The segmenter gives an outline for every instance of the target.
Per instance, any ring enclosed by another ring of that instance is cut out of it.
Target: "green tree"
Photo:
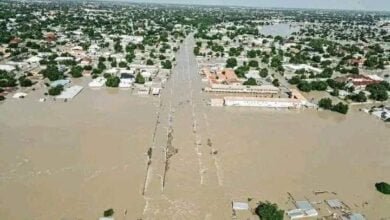
[[[73,68],[72,66],[70,73],[72,77],[77,78],[82,77],[83,68],[80,66],[74,66]]]
[[[332,108],[332,100],[329,98],[324,98],[320,100],[318,104],[319,106],[320,107],[324,109],[327,109],[328,110]]]
[[[282,58],[279,56],[274,56],[271,61],[271,67],[276,68],[280,67],[282,64]]]
[[[310,92],[312,90],[311,85],[309,82],[303,80],[303,81],[300,82],[297,86],[297,88],[301,91],[306,92]]]
[[[289,83],[293,85],[299,84],[301,81],[300,77],[298,76],[294,76],[289,80],[288,81]]]
[[[351,74],[355,74],[358,75],[359,73],[359,69],[357,67],[353,67],[350,71]]]
[[[278,208],[278,206],[267,201],[268,202],[260,202],[258,206],[255,210],[255,213],[259,216],[260,220],[283,220],[284,215],[284,211]]]
[[[311,84],[311,89],[314,90],[321,91],[325,91],[327,89],[328,85],[325,81],[313,81],[309,84]]]
[[[106,83],[105,83],[107,87],[118,87],[120,82],[120,78],[116,76],[110,76],[109,78],[108,76]]]
[[[125,61],[121,61],[120,63],[119,61],[119,67],[122,68],[126,68],[127,67],[127,63]]]
[[[347,97],[350,98],[352,101],[357,102],[366,102],[367,100],[367,98],[364,92],[360,91],[362,92],[360,92],[357,94],[351,95]]]
[[[161,64],[164,70],[165,69],[172,69],[172,64],[170,60],[165,60],[167,61],[162,61]]]
[[[273,85],[277,87],[281,86],[280,85],[280,83],[278,79],[274,79],[272,82]]]
[[[237,66],[237,62],[236,58],[230,58],[228,59],[227,59],[226,63],[226,67],[229,68],[233,68]]]
[[[255,58],[257,54],[255,50],[251,50],[247,52],[247,56],[250,58]]]
[[[387,88],[386,88],[385,84],[377,83],[378,84],[373,84],[366,86],[366,90],[370,92],[370,96],[369,97],[374,100],[379,101],[386,101],[388,98]]]
[[[376,183],[375,186],[377,190],[378,191],[384,194],[390,195],[390,184],[389,184],[385,182],[379,182],[381,183]]]
[[[33,84],[33,82],[29,79],[25,77],[27,76],[22,76],[18,78],[19,82],[19,83],[21,87],[31,87]]]
[[[237,67],[235,71],[236,75],[240,78],[244,78],[246,73],[249,71],[249,67],[247,66],[241,66]]]
[[[46,78],[47,78],[51,81],[55,81],[61,79],[65,78],[64,77],[63,73],[61,73],[58,69],[56,65],[48,65],[46,69],[41,71],[40,73]]]
[[[143,76],[139,73],[136,75],[135,82],[135,83],[140,84],[144,84],[145,82],[145,80]]]
[[[331,110],[337,112],[344,114],[347,114],[349,108],[347,104],[344,104],[340,102],[339,103],[333,106]]]
[[[260,70],[260,75],[263,79],[264,78],[268,76],[268,69],[266,68],[264,68]]]
[[[154,65],[154,62],[150,59],[149,58],[146,62],[146,65]]]
[[[257,85],[256,80],[253,78],[249,78],[248,80],[243,83],[243,85],[250,85],[248,86],[253,85]]]
[[[58,86],[49,88],[48,93],[49,95],[54,96],[60,95],[63,90],[64,89],[62,85],[56,85]]]
[[[111,209],[108,209],[104,211],[103,216],[106,217],[110,217],[114,215],[114,211],[111,207]]]
[[[104,70],[106,69],[106,66],[103,62],[99,62],[97,67],[99,68],[97,69]]]

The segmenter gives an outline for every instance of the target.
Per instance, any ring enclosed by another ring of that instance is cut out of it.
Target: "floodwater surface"
[[[116,219],[231,219],[231,201],[252,199],[276,202],[283,209],[291,208],[286,204],[288,192],[300,199],[311,197],[313,191],[321,190],[338,193],[336,198],[341,199],[355,211],[365,214],[368,219],[390,218],[390,198],[379,194],[373,185],[380,180],[390,182],[390,148],[389,127],[366,114],[353,110],[346,116],[331,112],[310,110],[295,111],[265,110],[254,108],[214,108],[207,105],[207,95],[201,92],[202,84],[192,50],[195,41],[190,36],[182,46],[177,56],[177,65],[160,97],[141,97],[122,90],[92,90],[87,88],[73,100],[66,103],[56,101],[38,102],[39,91],[33,92],[23,100],[8,100],[0,105],[0,219],[97,219],[105,209],[114,208]]]

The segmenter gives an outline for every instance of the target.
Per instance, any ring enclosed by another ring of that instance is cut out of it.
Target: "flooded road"
[[[214,146],[210,137],[206,106],[206,97],[201,93],[202,83],[199,75],[196,61],[192,52],[194,45],[193,37],[189,37],[184,43],[177,57],[178,66],[174,69],[172,77],[167,85],[161,98],[160,112],[154,140],[152,146],[152,154],[145,184],[145,195],[146,203],[144,213],[145,219],[181,219],[185,218],[202,219],[224,219],[229,217],[229,212],[224,213],[220,211],[222,207],[228,210],[230,203],[223,204],[219,203],[225,197],[221,187],[223,183],[222,171],[219,164],[218,151]]]
[[[368,219],[390,218],[390,198],[378,194],[374,187],[375,182],[384,181],[390,182],[390,127],[366,114],[353,110],[346,116],[331,112],[270,110],[251,108],[213,108],[207,105],[207,96],[201,92],[202,84],[192,50],[195,41],[189,36],[177,54],[177,64],[160,97],[140,97],[128,91],[109,89],[93,90],[86,88],[73,100],[66,103],[57,101],[37,102],[44,91],[31,92],[24,100],[9,99],[0,105],[0,219],[98,219],[106,208],[114,208],[116,219],[231,219],[231,200],[245,201],[250,198],[275,202],[284,209],[293,208],[286,204],[288,191],[299,199],[310,198],[314,190],[324,190],[337,192],[336,198],[341,199],[353,209],[366,215]]]

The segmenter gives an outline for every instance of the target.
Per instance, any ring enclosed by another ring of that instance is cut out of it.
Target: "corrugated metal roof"
[[[337,199],[333,199],[331,200],[326,200],[326,203],[332,208],[342,208],[342,203]]]

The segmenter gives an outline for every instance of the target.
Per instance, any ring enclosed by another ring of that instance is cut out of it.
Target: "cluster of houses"
[[[88,19],[97,19],[106,18],[110,20],[117,20],[124,19],[129,22],[130,30],[113,33],[109,33],[102,28],[96,28],[95,33],[87,34],[88,26],[80,25],[77,29],[67,30],[67,27],[60,24],[56,24],[50,27],[50,31],[42,31],[40,38],[24,39],[18,36],[13,36],[8,44],[0,44],[0,70],[15,75],[16,79],[22,76],[34,81],[33,88],[38,89],[37,85],[48,85],[52,83],[41,74],[47,67],[49,59],[51,66],[54,62],[60,73],[64,74],[66,78],[72,79],[70,72],[72,67],[77,66],[82,67],[82,77],[90,78],[89,82],[82,81],[84,87],[94,88],[105,87],[108,75],[120,78],[119,88],[125,89],[130,88],[136,89],[139,94],[149,94],[158,95],[170,74],[170,68],[163,65],[163,61],[170,61],[174,66],[175,58],[175,52],[180,46],[180,41],[186,35],[174,36],[173,32],[177,34],[184,33],[186,26],[176,24],[172,31],[165,31],[161,25],[149,20],[137,18],[127,19],[123,14],[119,19],[114,16],[115,10],[111,9],[103,10],[97,9],[91,4],[82,9]],[[52,10],[31,11],[32,16],[39,20],[47,22],[56,19],[60,14],[57,8]],[[164,42],[145,43],[146,32],[155,29],[162,30],[153,37],[160,37],[160,34],[167,33]],[[16,32],[17,28],[21,25],[17,19],[10,18],[7,27],[9,32]],[[18,49],[25,48],[29,51],[13,56],[12,44]],[[68,13],[78,17],[77,8],[71,8]],[[127,8],[126,10],[142,13],[139,8]],[[144,79],[140,84],[135,80],[138,74]],[[71,87],[75,80],[71,80],[67,87]],[[94,34],[101,36],[95,40]],[[130,52],[129,46],[133,47]],[[36,45],[31,48],[31,44]],[[12,88],[15,93],[16,88]]]
[[[206,85],[203,91],[210,93],[212,97],[210,101],[210,106],[239,106],[254,107],[277,108],[298,108],[309,107],[310,103],[295,89],[289,89],[284,95],[281,90],[281,89],[271,84],[255,85],[244,85],[244,80],[238,78],[233,68],[215,68],[203,67],[200,72]]]

